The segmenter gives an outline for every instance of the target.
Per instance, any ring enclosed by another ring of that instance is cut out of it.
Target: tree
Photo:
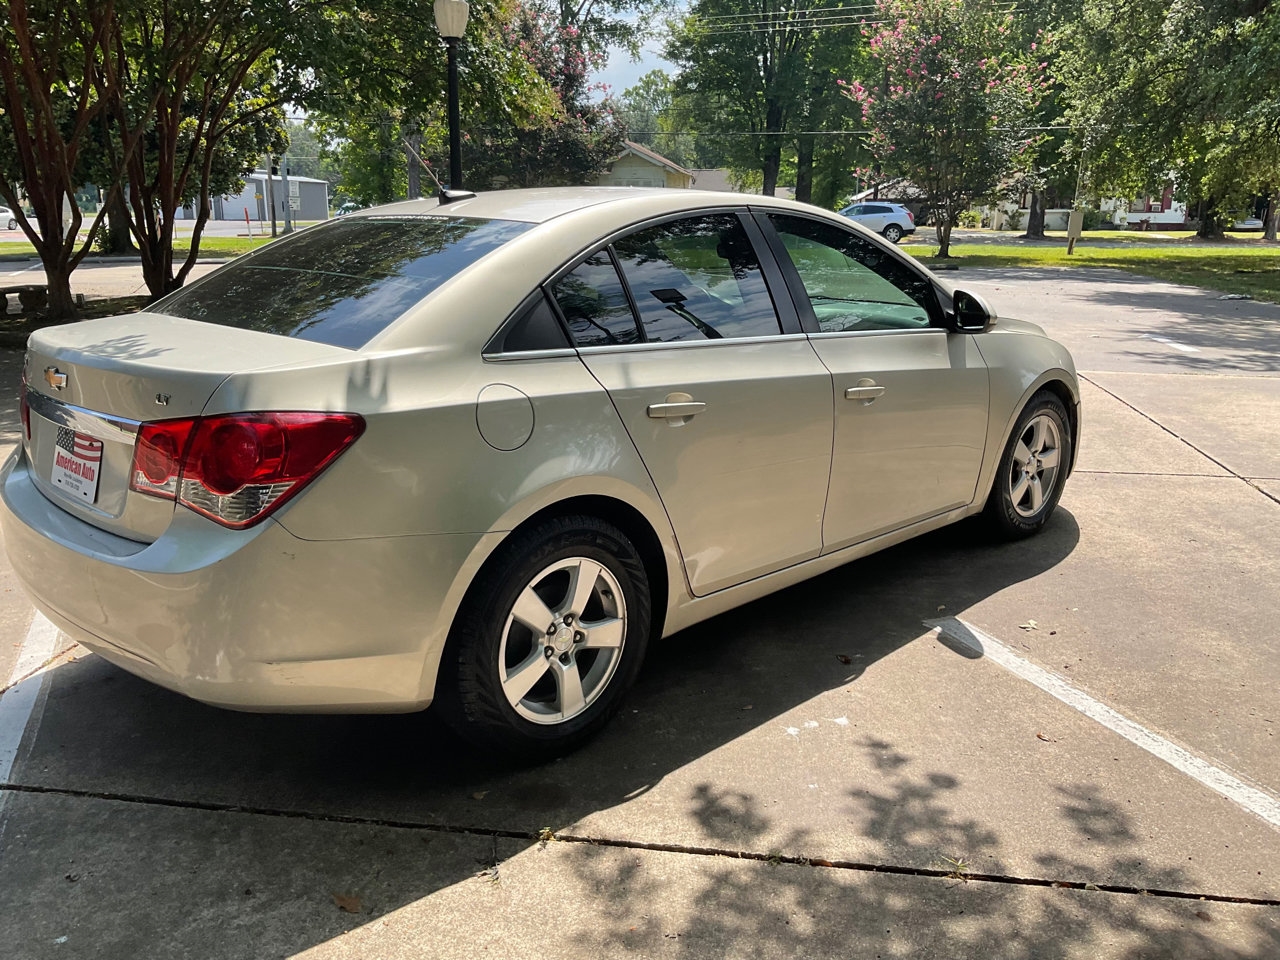
[[[614,114],[625,130],[625,138],[654,150],[676,163],[686,167],[698,166],[696,155],[696,138],[685,132],[675,131],[671,125],[674,95],[672,78],[663,70],[655,69],[640,77],[636,84],[626,89],[614,104]]]
[[[337,192],[363,206],[370,206],[392,202],[407,197],[407,167],[404,161],[403,132],[399,119],[389,110],[372,111],[367,117],[352,117],[342,120],[320,117],[314,121],[325,145],[324,152],[339,173]]]
[[[635,85],[625,90],[615,103],[614,114],[627,130],[627,138],[646,146],[687,168],[714,168],[724,166],[728,160],[722,139],[712,131],[700,130],[691,98],[679,92],[676,79],[662,70],[653,70],[642,76]]]
[[[687,96],[696,120],[735,135],[723,141],[736,168],[753,167],[760,172],[762,193],[775,194],[785,149],[795,141],[795,132],[815,129],[829,120],[827,111],[841,109],[831,93],[834,78],[845,72],[858,53],[853,41],[860,18],[858,5],[816,0],[798,4],[792,0],[763,0],[748,13],[734,0],[694,0],[686,17],[674,24],[663,55],[681,68],[677,81],[677,93]],[[802,136],[797,144],[801,170],[812,170],[813,139]]]
[[[76,311],[70,288],[70,273],[88,252],[105,211],[99,211],[83,241],[77,238],[84,219],[75,200],[82,149],[103,117],[109,102],[120,94],[120,39],[114,1],[81,3],[74,0],[9,0],[0,21],[0,195],[13,210],[21,229],[34,246],[47,275],[49,316],[60,319],[74,317]],[[131,150],[143,130],[152,105],[144,92],[134,98],[134,109],[120,118],[119,137],[122,149]],[[104,184],[111,196],[119,196],[117,181]],[[24,197],[34,214],[34,221],[24,213]]]
[[[424,16],[420,0],[362,0],[360,17],[314,55],[314,85],[298,102],[308,109],[324,144],[323,152],[340,172],[339,190],[363,203],[385,202],[408,195],[410,169],[418,172],[418,157],[447,168],[447,133],[444,118],[446,73],[445,47],[430,15]],[[472,0],[467,31],[459,43],[459,75],[464,137],[488,128],[526,128],[546,121],[557,112],[555,93],[509,37],[509,23],[519,11],[503,0]]]
[[[626,128],[614,118],[611,101],[593,102],[589,95],[599,90],[591,84],[591,72],[603,66],[606,55],[593,49],[577,26],[562,24],[558,10],[534,4],[517,7],[514,17],[504,28],[508,43],[522,55],[555,96],[555,110],[543,123],[522,127],[510,124],[473,129],[464,148],[472,182],[484,186],[526,187],[590,183],[618,152]]]
[[[1172,178],[1179,198],[1196,212],[1200,237],[1219,237],[1233,207],[1246,207],[1259,192],[1273,197],[1280,180],[1280,11],[1266,0],[1205,0],[1186,4],[1170,0],[1084,0],[1079,18],[1063,25],[1061,62],[1058,69],[1068,96],[1066,117],[1078,132],[1075,145],[1094,191],[1130,196],[1159,190]]]
[[[1052,81],[1035,112],[1035,125],[1045,131],[1027,156],[1026,161],[1013,185],[1020,195],[1027,198],[1029,209],[1024,239],[1045,239],[1045,215],[1047,206],[1069,206],[1074,202],[1076,189],[1079,183],[1079,156],[1069,149],[1070,137],[1061,124],[1063,106],[1061,85]],[[1045,70],[1051,78],[1055,77],[1062,50],[1061,43],[1044,43],[1045,34],[1056,36],[1058,25],[1079,20],[1082,0],[1025,0],[1013,24],[1018,43],[1033,52],[1046,63]]]
[[[329,146],[316,123],[310,120],[302,121],[291,120],[286,122],[286,130],[289,143],[281,162],[288,168],[290,176],[294,175],[328,181],[331,201],[340,195],[341,172],[331,153]]]
[[[212,212],[212,196],[237,190],[261,153],[285,147],[282,106],[307,88],[311,70],[298,58],[284,54],[316,48],[320,37],[354,13],[344,3],[300,0],[137,0],[119,12],[125,80],[112,102],[119,128],[137,91],[154,91],[154,109],[145,136],[135,150],[121,150],[116,159],[126,173],[132,230],[140,252],[144,279],[153,298],[181,287],[198,257],[202,232]],[[188,253],[179,265],[174,263],[174,233],[177,210],[192,204],[196,214]]]
[[[1031,154],[1037,139],[1029,122],[1047,84],[1039,51],[1020,46],[1013,38],[1012,17],[992,0],[877,0],[874,25],[867,27],[871,55],[881,68],[880,80],[874,87],[855,81],[842,86],[843,93],[860,106],[869,129],[868,146],[887,174],[903,178],[913,185],[935,219],[940,258],[949,256],[950,235],[960,216],[976,199],[991,196],[1011,179]]]

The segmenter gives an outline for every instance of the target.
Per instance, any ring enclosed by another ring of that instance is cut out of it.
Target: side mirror
[[[954,331],[968,333],[981,333],[987,331],[996,318],[995,312],[979,295],[963,290],[955,290],[952,295],[952,309],[948,318],[951,321]]]

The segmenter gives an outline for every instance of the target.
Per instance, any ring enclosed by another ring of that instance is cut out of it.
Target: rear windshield
[[[343,218],[302,232],[235,261],[157,303],[151,310],[162,314],[298,338],[352,349],[361,347],[447,279],[531,227],[528,223],[449,216]]]

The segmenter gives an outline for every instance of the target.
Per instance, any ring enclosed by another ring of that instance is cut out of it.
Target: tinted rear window
[[[153,312],[351,348],[360,348],[444,281],[531,227],[529,223],[443,216],[345,218],[304,231],[225,266],[152,306]]]

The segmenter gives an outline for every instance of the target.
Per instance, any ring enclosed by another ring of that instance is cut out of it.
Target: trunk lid
[[[30,436],[22,439],[38,485],[51,501],[80,518],[110,532],[147,543],[159,538],[173,517],[174,502],[129,490],[136,433],[140,422],[198,416],[217,387],[233,373],[351,357],[348,350],[312,342],[149,313],[49,327],[31,334],[24,368],[30,412]]]

